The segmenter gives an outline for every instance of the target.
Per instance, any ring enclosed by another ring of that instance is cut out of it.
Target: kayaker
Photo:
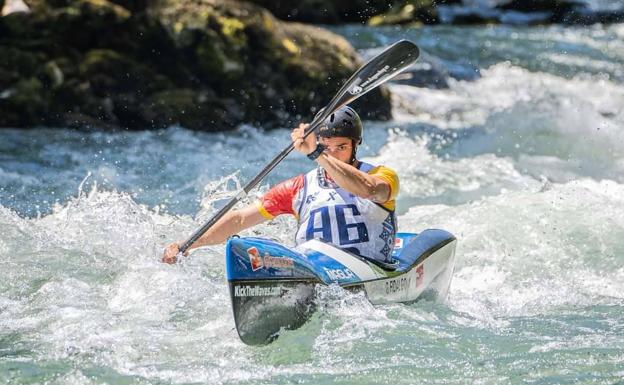
[[[297,220],[296,245],[311,239],[321,239],[347,251],[383,262],[390,262],[396,230],[395,201],[399,187],[399,181],[396,172],[386,166],[376,166],[356,160],[357,147],[362,141],[362,123],[357,113],[350,106],[343,106],[328,117],[320,128],[318,134],[313,133],[303,138],[307,124],[301,124],[290,133],[295,149],[317,163],[317,168],[282,182],[272,188],[257,202],[241,209],[230,211],[196,241],[188,250],[224,242],[232,235],[282,214],[292,214]],[[168,245],[161,261],[175,264],[181,242]]]

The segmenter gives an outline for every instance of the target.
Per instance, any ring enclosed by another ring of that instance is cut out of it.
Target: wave
[[[624,185],[611,181],[595,181],[587,179],[563,184],[545,183],[456,205],[416,205],[398,219],[402,230],[418,231],[431,227],[445,228],[458,236],[457,265],[447,304],[422,301],[415,305],[371,306],[362,293],[349,293],[335,286],[318,289],[322,304],[313,319],[300,330],[286,333],[269,347],[253,351],[241,344],[235,333],[224,276],[222,245],[201,249],[175,267],[159,263],[161,248],[169,241],[185,237],[199,225],[199,218],[169,214],[136,202],[129,194],[91,189],[54,208],[51,214],[30,220],[0,206],[0,258],[4,261],[0,276],[0,326],[4,334],[18,337],[21,352],[39,362],[62,361],[68,366],[62,378],[77,384],[82,376],[72,368],[90,365],[94,360],[107,369],[103,376],[113,382],[138,376],[149,381],[202,381],[223,383],[285,378],[290,379],[320,374],[331,376],[362,373],[362,364],[371,371],[395,366],[397,343],[421,346],[431,355],[440,341],[450,342],[466,330],[486,336],[517,321],[518,317],[548,316],[586,305],[617,306],[624,305],[623,215],[617,215],[624,202]],[[252,230],[257,235],[281,239],[289,227],[269,225]],[[226,192],[233,175],[207,187],[208,191]],[[539,352],[566,348],[558,345],[534,345]],[[203,204],[207,214],[218,203],[206,196]],[[380,355],[395,363],[389,366],[380,362]],[[602,340],[597,340],[587,346],[599,346]],[[24,364],[37,366],[29,357]]]
[[[409,212],[399,218],[401,226],[418,231],[425,228],[436,227],[447,229],[458,236],[457,265],[450,291],[450,302],[453,309],[481,319],[550,313],[567,306],[624,304],[624,245],[621,241],[624,227],[624,215],[617,215],[624,202],[624,185],[611,181],[596,181],[585,179],[562,184],[547,184],[537,191],[517,191],[486,198],[463,206],[448,206],[444,205],[412,207]]]
[[[429,125],[443,131],[454,130],[456,138],[448,148],[448,153],[455,157],[467,158],[487,154],[513,158],[516,168],[538,179],[542,176],[561,182],[580,177],[603,178],[624,181],[624,133],[619,128],[624,125],[624,119],[619,112],[619,106],[624,104],[624,87],[601,77],[567,79],[544,73],[537,73],[505,63],[500,63],[482,71],[482,78],[473,82],[453,82],[449,90],[434,90],[395,85],[397,121],[405,125]]]

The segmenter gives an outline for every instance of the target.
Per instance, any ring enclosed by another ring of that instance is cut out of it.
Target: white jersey
[[[305,176],[304,187],[300,192],[294,203],[294,207],[298,209],[298,216],[299,226],[296,236],[296,244],[298,245],[311,239],[320,239],[352,253],[385,262],[389,262],[396,232],[396,220],[394,211],[390,211],[378,204],[370,200],[358,197],[343,189],[325,178],[325,171],[320,167],[309,172]],[[370,171],[374,166],[360,162],[359,169],[364,172]]]

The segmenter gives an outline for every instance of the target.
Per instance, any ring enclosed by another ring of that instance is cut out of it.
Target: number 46
[[[351,210],[351,217],[359,216],[360,213],[355,204],[343,204],[330,207],[321,207],[311,211],[306,231],[306,239],[309,240],[314,238],[315,233],[321,233],[320,239],[327,242],[334,243],[331,228],[331,214],[333,214],[337,225],[339,245],[348,245],[366,242],[369,240],[368,231],[364,222],[346,223],[345,210]],[[357,237],[353,239],[349,238],[349,229],[357,229]],[[321,227],[315,227],[316,215],[320,215]],[[331,208],[335,209],[333,213],[329,212]]]

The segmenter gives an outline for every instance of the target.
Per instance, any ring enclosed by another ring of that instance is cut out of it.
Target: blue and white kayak
[[[232,237],[226,244],[226,268],[236,328],[242,341],[250,345],[267,344],[276,338],[281,329],[296,329],[307,321],[315,309],[315,286],[336,284],[348,289],[362,289],[372,304],[415,301],[426,291],[434,291],[442,296],[446,296],[454,267],[456,240],[453,235],[443,230],[429,229],[418,234],[398,232],[392,256],[393,262],[388,264],[366,259],[319,240],[310,240],[292,249],[272,240],[250,237]]]

